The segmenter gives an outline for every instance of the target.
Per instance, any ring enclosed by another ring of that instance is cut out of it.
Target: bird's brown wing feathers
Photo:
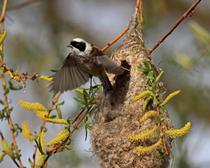
[[[62,68],[57,71],[53,76],[53,80],[51,84],[50,85],[50,90],[54,92],[55,93],[61,92],[61,93],[68,90],[72,90],[80,86],[88,81],[89,77],[90,77],[88,73],[87,73],[81,69],[81,60],[75,56],[69,55],[65,60],[63,65]]]
[[[97,56],[97,63],[102,65],[105,69],[107,73],[112,73],[117,75],[123,73],[124,71],[124,70],[121,66],[117,64],[106,55],[100,55],[102,56]]]

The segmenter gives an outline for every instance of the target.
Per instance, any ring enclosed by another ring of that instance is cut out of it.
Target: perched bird
[[[55,93],[61,92],[61,93],[68,90],[72,90],[80,86],[85,83],[93,76],[95,76],[99,78],[102,84],[104,91],[105,95],[108,91],[112,90],[112,86],[106,73],[121,74],[125,71],[124,70],[121,66],[117,64],[106,55],[99,49],[95,46],[80,38],[74,38],[67,47],[69,47],[70,51],[69,55],[68,55],[64,61],[63,66],[53,75],[53,79],[51,84],[50,85],[51,90]]]

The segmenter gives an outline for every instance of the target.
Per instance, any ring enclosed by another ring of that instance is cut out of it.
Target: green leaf
[[[3,43],[6,37],[7,33],[5,30],[2,34],[1,32],[0,39],[0,45]]]
[[[62,112],[59,106],[56,106],[56,110],[58,115],[58,119],[59,117],[61,120],[62,116]]]
[[[3,100],[0,99],[0,104],[4,105],[5,104]]]
[[[159,102],[156,96],[154,96],[153,99],[153,104],[155,108],[159,103]]]
[[[53,119],[57,117],[56,115],[53,115],[49,116],[49,118]]]
[[[159,81],[162,76],[164,72],[164,71],[161,70],[161,71],[158,75],[155,80],[155,83],[159,82]]]
[[[143,61],[144,67],[144,73],[147,73],[152,70],[152,66],[151,66],[150,62],[149,62],[146,60]]]
[[[76,101],[81,105],[85,105],[86,104],[83,99],[78,97],[74,97],[75,102]]]
[[[42,148],[41,143],[41,139],[39,137],[38,142],[35,138],[35,142],[40,153],[43,155],[45,154]]]
[[[143,66],[140,64],[137,66],[137,70],[140,72],[143,72],[144,70]]]
[[[0,119],[3,120],[5,116],[5,114],[1,109],[0,114]]]
[[[84,89],[83,92],[83,97],[84,105],[87,105],[88,103],[88,96],[89,98],[88,94]]]
[[[94,124],[90,121],[86,121],[85,123],[85,127],[89,129],[91,129],[93,125]]]
[[[12,82],[12,81],[7,82],[9,83],[9,87],[10,89],[15,91],[20,90],[24,87],[20,85],[15,86]]]
[[[14,125],[14,131],[16,136],[18,136],[18,134],[22,132],[22,128],[16,123]]]
[[[65,102],[63,101],[59,103],[58,102],[57,106],[63,106]]]
[[[7,95],[9,94],[10,90],[10,88],[6,88],[4,94]]]
[[[2,60],[4,58],[4,54],[3,51],[0,50],[0,56]]]
[[[152,82],[155,80],[154,73],[153,71],[150,71],[147,76],[148,79]]]

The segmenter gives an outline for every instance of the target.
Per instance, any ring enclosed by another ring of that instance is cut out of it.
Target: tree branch
[[[0,23],[2,23],[3,22],[5,18],[7,5],[8,1],[7,0],[3,0],[2,11],[1,9]]]
[[[7,115],[6,119],[9,126],[10,131],[10,135],[12,142],[12,149],[15,151],[13,152],[19,153],[19,149],[16,140],[15,133],[15,129],[14,124],[11,117],[10,113],[11,113],[9,105],[9,102],[7,94],[7,82],[5,78],[5,73],[2,69],[2,72],[0,78],[2,85],[3,94],[4,98],[4,104],[6,111]],[[6,13],[7,5],[8,1],[7,0],[3,0],[2,11],[1,9],[0,24],[0,34],[4,32],[4,24]],[[16,156],[18,157],[16,158],[11,158],[16,165],[17,165],[16,159],[19,161],[19,167],[22,168],[24,167],[20,158],[20,156]],[[4,62],[2,57],[0,57],[0,64],[4,64],[2,63]],[[0,46],[1,53],[3,50],[3,42]]]
[[[182,16],[177,19],[174,26],[169,30],[169,32],[164,35],[154,46],[155,47],[151,47],[153,48],[148,50],[149,55],[151,55],[153,51],[159,47],[172,32],[187,18],[192,15],[195,9],[202,0],[198,0],[196,1],[189,7],[187,11],[182,14]]]
[[[47,154],[46,158],[45,159],[40,168],[44,168],[45,165],[52,154],[54,154],[63,149],[64,149],[65,146],[68,141],[68,140],[72,135],[79,127],[84,120],[87,116],[90,111],[91,111],[93,107],[94,109],[94,105],[86,109],[81,109],[81,112],[77,115],[76,116],[73,120],[72,122],[73,128],[70,132],[70,136],[66,138],[63,142],[58,145],[57,145],[53,148],[52,148],[46,152]]]

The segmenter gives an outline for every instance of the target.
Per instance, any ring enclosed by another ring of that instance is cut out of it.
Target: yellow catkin
[[[28,102],[23,100],[19,100],[19,102],[18,102],[21,107],[27,110],[34,111],[47,111],[47,108],[41,104],[36,102],[34,103]]]
[[[149,103],[152,98],[151,96],[150,96],[146,98],[143,103],[143,107],[142,108],[144,112],[147,108]]]
[[[42,154],[39,150],[39,148],[37,152],[37,157],[36,168],[40,168],[42,165],[46,157],[46,154]],[[40,134],[40,143],[43,153],[45,150],[45,144],[46,146],[45,137],[45,133],[43,130]],[[46,165],[45,166],[46,168]]]
[[[43,130],[40,134],[40,144],[43,151],[44,151],[46,144],[46,140],[45,142],[46,137],[45,136],[45,132]]]
[[[145,146],[147,147],[141,146],[136,147],[136,149],[135,149],[137,154],[147,154],[151,153],[156,149],[160,147],[162,143],[162,141],[160,138],[156,143],[150,146]]]
[[[199,25],[199,24],[195,22],[191,22],[190,25],[190,26],[192,30],[195,34],[195,36],[198,40],[199,41],[204,44],[207,45],[209,45],[210,39],[210,33],[205,29]]]
[[[143,140],[154,137],[156,134],[158,130],[158,128],[156,125],[155,127],[149,130],[146,130],[136,134],[131,135],[130,134],[128,138],[129,140],[129,141],[133,142]]]
[[[48,112],[46,111],[33,111],[36,115],[38,117],[42,119],[46,118],[48,116]]]
[[[5,154],[4,152],[0,152],[0,163],[3,161]]]
[[[144,97],[146,96],[153,95],[153,93],[151,91],[147,90],[146,90],[142,92],[138,95],[134,97],[135,102],[136,101],[139,100]]]
[[[28,140],[31,141],[35,140],[36,138],[36,136],[32,134],[32,133],[29,126],[28,122],[24,121],[21,125],[23,137]]]
[[[34,103],[28,102],[23,100],[19,100],[19,102],[18,102],[21,107],[27,110],[34,112],[37,116],[41,118],[42,117],[44,117],[48,115],[48,112],[46,107],[45,107],[41,104],[36,102]]]
[[[165,132],[169,137],[173,138],[183,136],[188,133],[191,127],[191,122],[187,122],[182,128],[178,129],[172,129],[168,130]]]
[[[70,136],[70,134],[69,130],[65,129],[63,130],[57,134],[55,138],[54,138],[46,144],[48,145],[46,146],[49,146],[61,143],[63,141]]]
[[[3,150],[5,154],[6,154],[13,158],[14,156],[14,154],[11,148],[11,147],[6,140],[7,139],[2,139],[1,144]]]
[[[55,118],[49,118],[46,117],[42,118],[42,119],[48,122],[50,122],[56,124],[61,124],[68,125],[68,124],[67,120],[63,119]]]
[[[44,75],[41,75],[39,78],[39,79],[47,81],[52,81],[54,79],[52,77]]]
[[[189,70],[191,70],[193,67],[194,63],[193,59],[186,55],[185,54],[177,53],[175,57],[174,58],[177,64],[183,68]]]
[[[169,94],[165,99],[160,105],[163,106],[169,102],[170,100],[181,92],[181,90],[176,90],[178,91],[175,91]]]
[[[57,124],[63,124],[67,125],[68,124],[67,120],[63,119],[53,118],[46,117],[48,116],[48,112],[47,108],[42,105],[43,104],[37,103],[33,103],[21,100],[19,100],[19,105],[23,108],[30,111],[34,112],[36,115],[38,117],[48,122],[54,123]]]
[[[5,38],[6,38],[7,32],[5,30],[0,36],[0,45],[3,43]]]
[[[158,75],[155,80],[155,83],[159,82],[159,81],[162,76],[164,72],[165,71],[161,71]]]
[[[144,114],[140,119],[140,122],[143,122],[150,118],[153,118],[158,117],[158,113],[157,112],[152,110],[153,111],[149,111]]]

